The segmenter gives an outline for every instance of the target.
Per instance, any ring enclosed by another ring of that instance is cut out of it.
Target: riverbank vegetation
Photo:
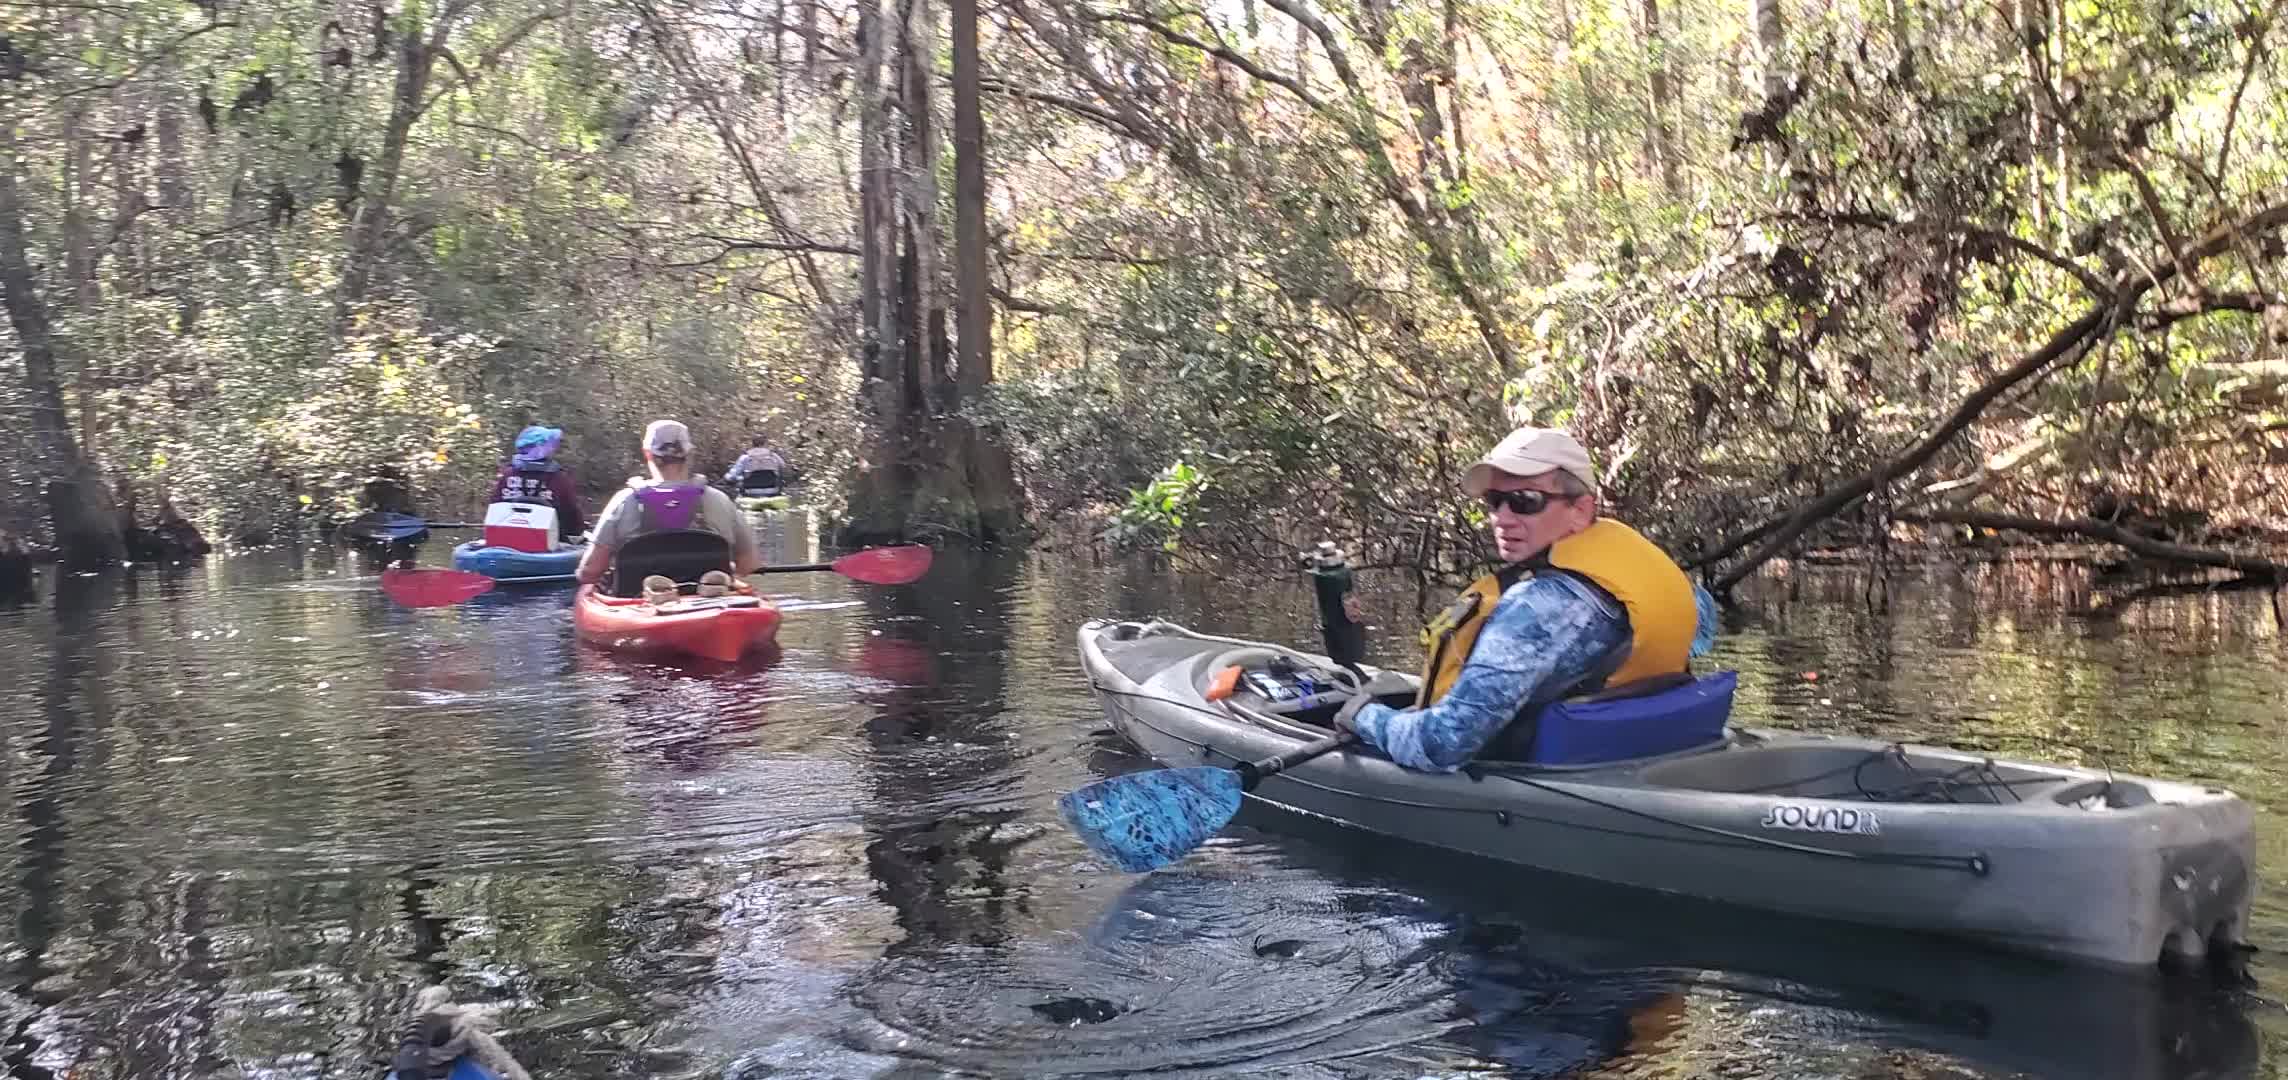
[[[2288,520],[2288,266],[2288,130],[2270,9],[2222,0],[1844,0],[1835,4],[1545,0],[1247,0],[1207,7],[1066,0],[286,0],[282,3],[31,0],[0,12],[0,275],[15,363],[0,378],[0,522],[95,562],[123,552],[119,521],[191,520],[224,542],[301,536],[355,511],[372,477],[403,476],[432,513],[465,515],[518,426],[565,426],[568,460],[597,496],[634,469],[633,434],[652,415],[681,415],[724,463],[752,429],[769,430],[856,534],[1006,539],[1030,523],[1082,521],[1119,543],[1267,557],[1325,533],[1372,562],[1458,568],[1476,556],[1477,530],[1454,482],[1474,454],[1518,420],[1568,425],[1596,449],[1618,514],[1645,526],[1725,585],[1805,543],[1881,540],[1893,528],[2105,530],[2232,559]]]

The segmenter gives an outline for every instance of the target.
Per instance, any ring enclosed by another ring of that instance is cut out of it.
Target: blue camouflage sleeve
[[[1690,652],[1691,657],[1699,657],[1707,654],[1712,650],[1721,627],[1721,613],[1718,603],[1711,593],[1695,580],[1692,584],[1696,610],[1696,629]]]
[[[1379,749],[1400,765],[1425,771],[1450,772],[1460,768],[1493,739],[1535,693],[1558,682],[1580,676],[1629,638],[1626,616],[1610,601],[1565,574],[1542,574],[1527,579],[1505,591],[1479,635],[1469,659],[1446,696],[1430,708],[1398,710],[1382,704],[1367,704],[1356,716],[1356,729],[1362,741]]]

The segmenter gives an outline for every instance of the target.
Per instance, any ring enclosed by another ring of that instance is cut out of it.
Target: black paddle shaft
[[[1338,750],[1356,741],[1356,735],[1347,731],[1340,732],[1283,754],[1251,762],[1242,762],[1233,768],[1242,776],[1242,790],[1252,791],[1261,780],[1308,761]]]

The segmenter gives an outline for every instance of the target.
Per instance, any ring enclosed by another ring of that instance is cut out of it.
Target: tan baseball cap
[[[692,441],[688,428],[682,422],[668,419],[652,421],[646,428],[643,439],[643,449],[655,458],[666,460],[684,460],[690,456]]]
[[[1598,486],[1588,453],[1574,437],[1561,430],[1531,427],[1514,430],[1466,472],[1462,487],[1468,495],[1479,496],[1489,489],[1495,469],[1517,476],[1532,476],[1562,470],[1578,479],[1592,495],[1598,493]]]

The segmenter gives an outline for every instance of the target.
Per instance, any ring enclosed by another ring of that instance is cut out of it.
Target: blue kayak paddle
[[[502,1080],[497,1075],[483,1067],[466,1055],[453,1061],[449,1072],[438,1071],[434,1069],[427,1070],[427,1075],[438,1077],[442,1080]],[[389,1073],[386,1080],[407,1080],[408,1073],[400,1068]]]
[[[1150,871],[1181,858],[1223,828],[1239,810],[1243,795],[1268,777],[1356,742],[1351,732],[1340,732],[1280,755],[1229,767],[1201,766],[1144,771],[1101,780],[1060,797],[1058,806],[1069,827],[1086,845],[1128,872]]]

